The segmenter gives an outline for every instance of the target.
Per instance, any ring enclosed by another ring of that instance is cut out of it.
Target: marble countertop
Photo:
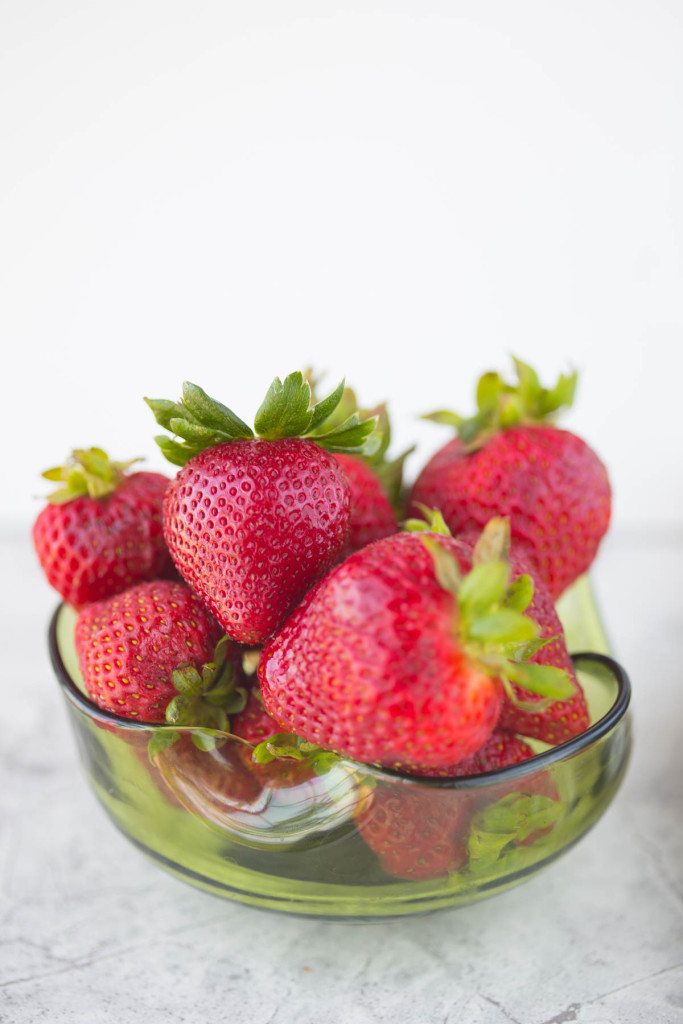
[[[622,537],[607,543],[594,576],[616,654],[630,671],[635,687],[635,750],[628,776],[615,802],[592,832],[568,855],[523,886],[477,905],[421,918],[357,924],[290,918],[224,902],[185,886],[148,863],[108,822],[86,786],[45,649],[45,625],[55,599],[41,580],[27,541],[18,537],[0,542],[4,599],[0,620],[3,636],[2,723],[0,745],[0,1021],[4,1024],[127,1024],[138,1021],[195,1024],[221,1020],[259,1024],[603,1024],[670,1024],[683,1021],[683,692],[683,540]]]

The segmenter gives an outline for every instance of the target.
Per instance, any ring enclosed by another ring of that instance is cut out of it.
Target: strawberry
[[[563,668],[574,682],[575,690],[567,699],[549,703],[538,696],[513,683],[514,700],[507,698],[503,706],[499,723],[501,728],[528,737],[537,739],[551,745],[557,745],[585,731],[590,726],[590,717],[584,692],[576,677],[565,643],[563,629],[548,588],[535,582],[533,597],[527,612],[539,626],[540,638],[547,642],[533,655],[532,663]],[[524,562],[513,554],[511,560],[514,575],[521,575],[526,569]]]
[[[246,705],[243,710],[231,719],[231,733],[255,745],[279,732],[279,725],[266,711],[263,705],[258,687],[255,686],[250,690]]]
[[[550,701],[512,682],[504,701],[499,722],[500,728],[510,733],[518,733],[555,746],[585,731],[590,726],[590,718],[584,693],[577,679],[566,647],[562,625],[547,587],[534,580],[533,591],[527,612],[539,629],[538,649],[533,652],[530,659],[533,664],[559,667],[564,670],[573,683],[574,691],[566,700]],[[475,561],[497,559],[510,560],[512,579],[517,581],[525,576],[530,577],[528,566],[511,548],[511,533],[509,519],[497,517],[489,521],[480,538],[458,538],[460,565],[467,571]],[[423,512],[431,529],[449,536],[449,531],[440,515],[425,508]],[[409,527],[421,529],[420,521],[409,521]]]
[[[76,649],[87,692],[99,706],[116,714],[146,722],[192,725],[226,729],[225,713],[226,699],[234,689],[236,652],[225,639],[219,642],[222,631],[197,596],[182,582],[156,581],[139,584],[123,593],[88,606],[80,613],[75,630]],[[161,731],[159,737],[175,738],[169,732]]]
[[[528,651],[535,654],[539,628],[523,613],[533,589],[528,576],[510,585],[508,563],[498,558],[478,564],[463,578],[458,559],[463,556],[461,545],[451,537],[403,533],[376,542],[349,557],[314,588],[277,635],[265,645],[258,671],[265,709],[286,730],[307,741],[361,761],[378,763],[391,767],[440,768],[455,765],[479,750],[494,731],[504,703],[504,678],[547,697],[568,697],[574,686],[564,670],[527,663]]]
[[[472,801],[468,793],[397,784],[393,785],[379,784],[372,795],[369,807],[363,809],[357,818],[358,831],[368,846],[374,851],[387,874],[403,879],[428,880],[462,869],[467,859],[467,827],[471,812]]]
[[[416,515],[421,505],[439,509],[454,535],[469,529],[480,530],[492,515],[510,516],[514,547],[546,584],[555,599],[590,566],[611,519],[611,491],[605,467],[592,449],[575,434],[557,428],[552,422],[555,412],[573,402],[577,375],[561,376],[553,390],[542,388],[535,372],[520,360],[514,360],[519,383],[507,385],[497,373],[487,373],[480,379],[477,391],[478,412],[468,420],[449,412],[436,412],[425,418],[455,426],[459,436],[440,449],[420,473],[411,493],[411,512]]]
[[[348,538],[351,494],[345,473],[331,452],[362,453],[377,425],[374,418],[361,421],[356,413],[328,432],[323,428],[343,396],[343,383],[324,401],[311,406],[311,389],[301,373],[292,373],[283,382],[276,378],[255,418],[256,436],[236,415],[192,384],[184,384],[181,403],[147,399],[159,423],[182,439],[156,438],[167,459],[183,467],[167,491],[164,513],[164,533],[178,571],[205,602],[230,637],[242,643],[258,644],[272,634],[312,584],[337,560]]]
[[[354,456],[338,454],[336,458],[342,467],[349,483],[351,504],[349,536],[344,554],[348,555],[372,542],[397,532],[398,528],[395,515],[386,493],[377,475],[367,463]]]
[[[454,775],[462,777],[497,771],[509,766],[520,763],[534,756],[534,751],[523,739],[498,728],[479,751],[456,766]]]
[[[162,533],[162,506],[168,478],[159,474],[144,472],[126,473],[133,463],[112,462],[102,449],[75,450],[65,466],[48,470],[42,475],[48,480],[61,481],[63,485],[49,497],[49,503],[38,515],[33,528],[33,539],[38,558],[49,582],[69,604],[77,607],[112,596],[139,582],[173,574],[173,567]]]
[[[483,746],[475,753],[466,758],[458,764],[449,768],[427,770],[415,774],[432,777],[456,777],[471,776],[500,770],[504,768],[524,761],[534,756],[534,751],[522,738],[497,727]]]

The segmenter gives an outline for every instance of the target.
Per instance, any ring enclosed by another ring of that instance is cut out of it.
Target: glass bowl
[[[601,817],[623,779],[630,751],[629,681],[624,671],[605,653],[606,643],[588,581],[584,577],[563,597],[559,607],[571,649],[591,647],[593,652],[574,654],[575,667],[587,694],[592,725],[583,735],[552,749],[536,743],[537,756],[507,769],[463,779],[420,779],[340,759],[318,775],[307,764],[280,760],[264,766],[252,764],[249,747],[233,739],[209,753],[192,745],[190,731],[150,761],[146,750],[150,737],[164,726],[147,726],[101,710],[84,695],[73,644],[74,611],[62,604],[52,618],[49,639],[51,658],[66,701],[84,767],[91,786],[108,815],[130,841],[168,871],[194,885],[221,896],[260,907],[310,915],[363,918],[402,915],[465,904],[515,886],[569,849]]]

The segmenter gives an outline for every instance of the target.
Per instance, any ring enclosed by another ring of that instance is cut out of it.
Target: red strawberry
[[[506,699],[502,710],[499,724],[502,729],[540,740],[551,745],[557,745],[585,731],[590,726],[590,717],[583,690],[575,675],[572,662],[566,647],[562,625],[549,592],[542,584],[535,583],[533,597],[527,611],[531,618],[538,624],[541,638],[554,638],[534,654],[532,660],[535,664],[556,666],[565,670],[575,683],[575,691],[568,699],[556,701],[547,706],[540,697],[512,683],[517,700],[526,704],[539,704],[540,710],[536,711]],[[511,560],[513,576],[517,577],[525,572],[525,563],[513,554]]]
[[[451,768],[443,769],[434,769],[417,773],[421,775],[433,777],[456,777],[471,776],[500,770],[504,768],[524,761],[534,756],[534,750],[522,739],[497,727],[481,749]]]
[[[520,763],[534,756],[534,750],[519,737],[500,729],[495,731],[488,741],[478,752],[456,766],[455,775],[460,776],[470,776],[489,772],[498,771],[509,766]]]
[[[385,491],[377,475],[367,464],[357,457],[341,454],[336,456],[345,473],[349,483],[351,504],[349,534],[345,554],[350,554],[372,542],[397,532],[398,528],[395,515]]]
[[[477,391],[478,413],[467,421],[452,413],[438,412],[426,418],[456,426],[459,436],[437,452],[420,474],[411,493],[412,514],[419,514],[420,505],[439,509],[454,535],[482,528],[492,515],[510,516],[515,550],[524,557],[548,586],[554,599],[590,566],[610,522],[611,492],[605,467],[595,453],[578,437],[547,422],[559,408],[572,403],[577,376],[562,376],[553,390],[542,389],[534,370],[515,359],[518,385],[508,385],[494,372],[482,376]]]
[[[312,743],[365,762],[426,768],[442,768],[457,764],[483,747],[496,725],[504,701],[501,674],[541,693],[562,696],[574,689],[565,672],[524,662],[525,649],[537,636],[537,626],[513,605],[519,602],[519,587],[509,587],[509,566],[499,559],[477,566],[463,579],[457,559],[466,557],[453,538],[404,534],[378,541],[350,557],[317,585],[264,650],[258,670],[265,709],[285,729]]]
[[[65,601],[77,607],[111,596],[138,582],[173,575],[173,567],[162,533],[162,502],[169,479],[157,473],[140,472],[124,475],[131,463],[111,462],[104,451],[94,448],[87,450],[76,450],[65,467],[48,470],[43,476],[49,480],[62,481],[64,485],[49,498],[50,502],[37,517],[33,529],[34,546],[49,583],[58,591]]]
[[[591,723],[584,693],[575,675],[573,665],[566,648],[562,626],[548,588],[534,580],[532,597],[526,611],[539,628],[539,638],[547,642],[529,658],[533,664],[553,666],[563,669],[574,683],[574,692],[568,699],[551,702],[512,683],[515,702],[506,695],[499,722],[500,729],[540,740],[551,745],[559,744],[585,731]],[[489,522],[480,539],[457,540],[462,549],[461,568],[468,569],[477,558],[509,559],[513,581],[530,575],[528,565],[513,551],[510,555],[510,520],[497,517]],[[446,529],[440,516],[427,515],[434,529]]]
[[[470,794],[465,791],[438,790],[397,783],[393,785],[379,784],[372,795],[370,805],[357,816],[357,826],[360,834],[366,843],[377,855],[384,870],[392,876],[407,879],[433,879],[461,869],[467,860],[467,836],[472,804]]]
[[[166,494],[164,526],[166,538],[178,570],[209,607],[230,637],[242,643],[258,644],[272,633],[306,591],[337,559],[346,542],[349,525],[350,494],[347,478],[330,451],[361,451],[375,427],[375,419],[360,422],[356,415],[328,433],[320,433],[342,396],[343,386],[312,408],[310,386],[298,372],[281,381],[276,379],[255,419],[258,437],[233,413],[192,384],[184,384],[182,403],[148,400],[158,422],[185,440],[179,442],[163,437],[157,439],[166,457],[183,467]],[[317,430],[314,440],[304,437]]]
[[[204,694],[198,672],[205,663],[210,663],[221,631],[198,597],[183,583],[168,581],[154,581],[140,584],[112,598],[90,605],[81,612],[76,624],[75,639],[78,658],[88,694],[100,707],[126,717],[152,723],[163,722],[170,701],[175,700],[195,712],[194,698]],[[178,670],[189,670],[200,681],[194,694],[184,687],[185,697],[179,699],[179,688],[183,686],[187,672],[182,671],[180,680]],[[187,724],[219,724],[195,719]],[[232,652],[224,651],[225,656],[233,657]]]
[[[253,744],[257,744],[280,731],[279,725],[265,710],[257,687],[252,687],[245,708],[231,719],[231,733]]]

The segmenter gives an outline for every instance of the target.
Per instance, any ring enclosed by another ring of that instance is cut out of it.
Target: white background
[[[181,379],[194,379],[249,419],[270,378],[310,362],[354,382],[366,402],[391,398],[399,443],[421,440],[419,461],[446,436],[414,416],[434,406],[468,407],[475,374],[490,365],[503,366],[510,350],[536,362],[546,377],[572,363],[585,371],[577,409],[566,421],[592,441],[610,465],[617,494],[616,518],[626,529],[681,528],[680,375],[683,365],[683,9],[681,2],[481,2],[477,0],[231,2],[3,0],[0,4],[0,331],[4,343],[2,525],[23,530],[44,488],[36,475],[75,445],[102,444],[119,456],[154,453],[154,425],[140,395],[176,397]]]

